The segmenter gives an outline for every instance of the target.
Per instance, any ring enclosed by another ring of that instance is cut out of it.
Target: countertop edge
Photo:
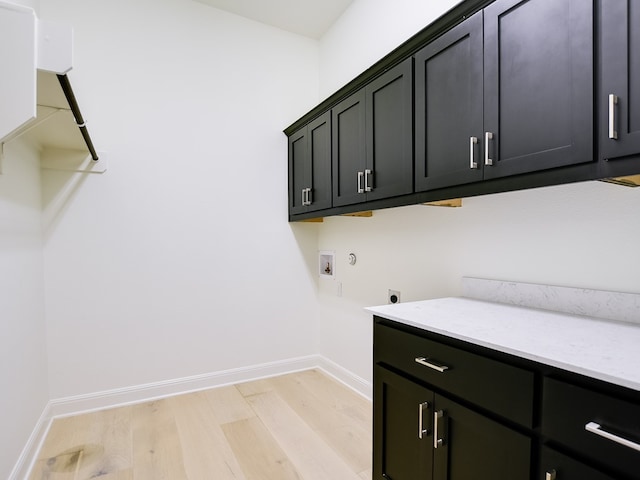
[[[384,305],[385,306],[366,307],[365,310],[373,315],[402,324],[486,348],[499,352],[511,355],[541,364],[584,376],[640,392],[640,382],[583,366],[567,362],[515,348],[505,344],[495,343],[476,338],[462,333],[448,330],[417,322],[389,312],[392,306]],[[483,304],[494,305],[498,308],[506,305],[472,299],[462,299]],[[584,317],[585,320],[596,320],[603,323],[619,324],[620,322]],[[508,305],[512,309],[519,309],[529,312],[536,311],[536,309]],[[576,315],[565,315],[575,319]],[[410,302],[416,304],[421,302]],[[425,302],[433,302],[429,300]]]

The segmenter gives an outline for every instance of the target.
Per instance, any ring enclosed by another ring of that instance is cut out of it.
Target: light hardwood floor
[[[54,420],[29,480],[211,480],[330,480],[371,480],[371,403],[317,369],[144,403]]]

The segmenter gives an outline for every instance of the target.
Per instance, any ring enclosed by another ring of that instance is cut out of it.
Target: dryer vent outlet
[[[393,290],[389,289],[388,292],[388,304],[395,304],[400,303],[400,291]]]

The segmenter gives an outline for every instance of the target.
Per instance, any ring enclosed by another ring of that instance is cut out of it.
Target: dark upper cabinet
[[[300,129],[289,137],[289,214],[296,214],[330,208],[332,203],[331,184],[331,119],[330,112],[327,112]]]
[[[363,209],[375,209],[573,182],[637,174],[640,169],[640,0],[469,0],[465,0],[284,131],[290,136],[290,216],[308,219],[324,209],[323,215],[350,213]],[[326,112],[329,131],[322,138],[331,137],[330,166],[317,178],[315,159],[312,163],[312,187],[299,160],[308,149],[309,131],[300,130],[300,126]],[[324,183],[329,169],[330,185]]]
[[[498,0],[484,9],[484,179],[525,173],[586,162],[594,160],[593,149],[593,0]]]
[[[640,0],[618,0],[614,2],[601,1],[600,17],[601,23],[601,38],[600,49],[601,61],[599,98],[600,120],[600,157],[606,159],[610,159],[640,154]]]
[[[480,162],[481,145],[478,141],[483,135],[483,35],[482,12],[479,12],[429,44],[415,55],[415,191],[421,191],[482,180],[482,170]]]
[[[413,192],[413,110],[412,106],[413,94],[413,59],[408,59],[371,82],[366,88],[366,133],[367,167],[374,175],[369,181],[370,192],[366,192],[368,200],[392,197]]]
[[[412,59],[407,60],[379,76],[370,83],[332,108],[333,141],[333,206],[341,206],[412,193],[413,189],[412,114]]]
[[[591,0],[498,0],[447,32],[416,54],[416,190],[421,191],[593,161],[593,6]]]
[[[333,164],[333,202],[335,206],[357,203],[363,201],[364,175],[366,158],[365,143],[365,91],[361,90],[341,102],[332,109],[332,119],[333,135],[332,142]]]

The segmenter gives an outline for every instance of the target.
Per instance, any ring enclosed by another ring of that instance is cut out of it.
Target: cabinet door
[[[362,89],[341,102],[332,109],[332,117],[333,196],[333,206],[347,205],[361,202],[365,200],[364,189],[365,149],[365,91]]]
[[[308,130],[306,126],[289,136],[288,142],[289,168],[289,213],[294,214],[306,212],[306,207],[304,204],[304,191],[307,187],[308,183],[308,178],[306,174],[308,159]]]
[[[531,472],[531,439],[464,407],[440,395],[435,394],[435,412],[442,415],[438,420],[434,419],[434,442],[440,443],[434,451],[434,480],[503,479],[529,479]]]
[[[310,204],[307,211],[314,211],[332,207],[331,182],[331,113],[327,112],[310,123],[308,127],[308,186],[311,190],[308,195]]]
[[[492,136],[484,147],[486,160],[484,178],[500,177],[593,161],[593,0],[498,0],[484,9],[485,21],[485,50],[484,109],[485,138]]]
[[[432,464],[433,442],[432,432],[433,402],[433,393],[419,385],[376,365],[374,369],[374,379],[373,468],[373,480],[389,479],[396,480],[432,480]]]
[[[602,2],[601,13],[601,77],[602,85],[599,104],[600,109],[601,155],[605,159],[640,154],[640,0],[619,0],[614,2]],[[618,99],[610,113],[610,95],[615,95]]]
[[[412,145],[413,131],[412,94],[412,59],[408,59],[371,82],[366,88],[366,170],[367,168],[365,191],[367,200],[382,199],[413,192],[413,149]]]
[[[544,378],[543,383],[541,433],[547,438],[572,450],[580,453],[594,463],[609,471],[620,472],[622,477],[640,479],[640,404],[636,399],[630,401],[599,391],[579,386],[554,378]]]
[[[613,478],[591,468],[575,460],[547,447],[542,447],[541,457],[540,470],[537,478],[540,480],[546,480],[550,479],[557,480],[614,480]]]
[[[479,157],[482,151],[483,117],[483,15],[479,12],[432,42],[415,55],[415,190],[421,191],[482,180],[482,163]]]
[[[324,209],[331,207],[331,116],[329,111],[322,115],[289,137],[289,208],[290,214],[295,214]]]
[[[36,66],[37,62],[36,31],[37,21],[33,9],[0,1],[0,43],[3,47],[0,51],[0,63],[3,67],[4,74],[0,80],[0,104],[2,108],[0,115],[0,140],[5,137],[28,121],[36,118]]]

